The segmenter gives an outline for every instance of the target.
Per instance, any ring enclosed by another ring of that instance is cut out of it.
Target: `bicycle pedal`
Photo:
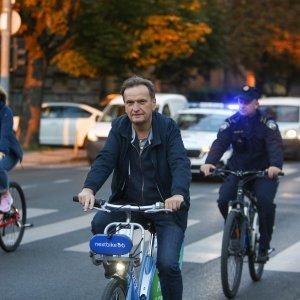
[[[268,255],[269,255],[276,250],[274,249],[276,248],[271,248],[269,249],[268,250]]]

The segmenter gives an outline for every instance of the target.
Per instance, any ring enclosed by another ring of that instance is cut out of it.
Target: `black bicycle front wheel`
[[[101,300],[125,300],[126,298],[126,285],[124,281],[113,278],[108,282],[102,294]]]
[[[242,245],[244,245],[241,239],[243,239],[242,228],[243,218],[239,213],[235,211],[231,211],[228,216],[226,220],[223,236],[222,242],[221,259],[221,279],[223,291],[225,296],[229,298],[233,298],[236,294],[238,290],[240,283],[242,273],[243,265],[243,252]]]
[[[24,232],[25,228],[24,226],[26,222],[26,203],[24,194],[22,189],[19,184],[15,182],[11,182],[9,185],[9,191],[13,199],[13,203],[9,212],[3,213],[2,218],[2,224],[8,224],[0,227],[0,245],[3,250],[7,252],[11,252],[16,250],[20,243],[22,239]]]
[[[248,260],[249,272],[251,277],[253,281],[259,281],[261,278],[263,274],[264,268],[264,263],[261,263],[257,262],[258,253],[259,247],[259,240],[260,236],[259,231],[259,225],[258,212],[257,214],[256,210],[251,218],[251,242],[250,240],[251,248],[248,256]]]

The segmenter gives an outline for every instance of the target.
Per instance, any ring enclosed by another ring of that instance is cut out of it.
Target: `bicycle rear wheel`
[[[108,283],[105,288],[102,294],[101,300],[125,300],[126,298],[126,286],[125,282],[114,278],[112,278]]]
[[[258,263],[257,260],[258,253],[259,247],[259,236],[260,238],[259,229],[259,225],[258,214],[255,210],[252,218],[251,216],[251,247],[250,252],[248,256],[248,260],[249,272],[251,277],[253,281],[258,281],[261,279],[264,269],[264,263]]]
[[[3,213],[1,224],[8,224],[0,228],[0,245],[3,250],[7,252],[11,252],[15,250],[19,245],[22,239],[24,232],[25,228],[24,226],[26,222],[26,206],[25,197],[22,189],[19,184],[15,182],[11,182],[9,185],[9,191],[13,199],[13,203],[9,212]]]
[[[245,244],[241,240],[244,236],[241,231],[242,229],[243,218],[239,213],[235,211],[231,211],[227,218],[225,225],[223,236],[222,244],[221,259],[221,279],[223,291],[226,297],[233,298],[236,294],[238,290],[240,283],[243,266],[243,250],[241,246]]]

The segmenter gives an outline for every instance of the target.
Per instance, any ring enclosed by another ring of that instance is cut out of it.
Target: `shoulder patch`
[[[228,122],[224,122],[220,125],[219,130],[219,132],[221,132],[227,129],[230,125]]]
[[[270,120],[266,122],[266,126],[272,130],[276,130],[277,128],[277,124],[274,122],[276,121]]]

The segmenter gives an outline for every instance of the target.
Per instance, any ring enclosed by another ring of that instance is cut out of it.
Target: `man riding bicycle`
[[[157,266],[164,300],[178,300],[182,299],[183,286],[179,260],[181,248],[187,223],[188,210],[190,198],[189,189],[191,179],[190,162],[186,155],[179,129],[174,120],[165,117],[155,111],[156,105],[154,86],[150,80],[135,76],[126,80],[120,90],[124,101],[126,114],[114,120],[108,138],[104,147],[99,153],[89,172],[85,181],[83,190],[79,194],[79,200],[85,210],[94,208],[95,195],[113,171],[111,203],[141,205],[153,204],[158,201],[164,202],[167,209],[171,209],[174,213],[163,213],[143,215],[139,214],[133,215],[133,221],[145,224],[151,221],[157,233],[158,250],[157,257]],[[125,221],[125,214],[117,211],[110,213],[98,211],[92,222],[92,230],[93,234],[103,233],[105,226],[113,221]],[[186,209],[179,210],[183,201],[186,205]]]
[[[216,139],[213,143],[207,158],[205,164],[200,167],[205,176],[209,175],[225,152],[231,144],[234,152],[228,162],[228,168],[235,171],[239,170],[243,171],[250,170],[268,170],[268,177],[262,178],[257,178],[253,184],[254,191],[258,200],[257,207],[259,216],[260,242],[258,262],[267,262],[269,252],[275,218],[275,211],[276,207],[274,200],[278,185],[278,181],[277,177],[282,168],[283,162],[283,148],[282,139],[276,123],[270,116],[262,112],[258,109],[259,105],[258,100],[260,96],[258,90],[254,87],[244,86],[241,90],[237,97],[239,107],[239,111],[228,119],[221,125]],[[218,207],[225,220],[228,212],[228,202],[236,197],[238,178],[233,175],[229,175],[219,189]]]

